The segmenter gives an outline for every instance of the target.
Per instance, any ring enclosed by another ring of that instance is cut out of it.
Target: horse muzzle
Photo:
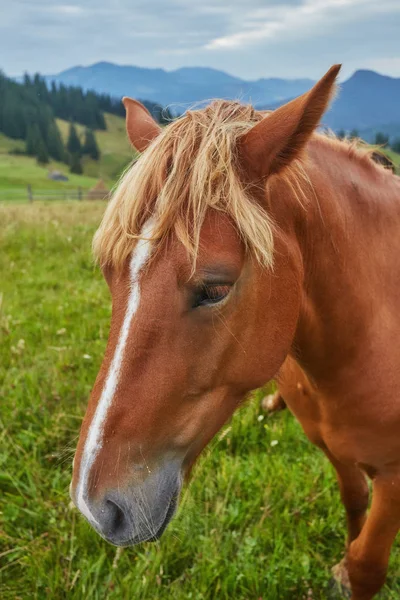
[[[94,529],[107,541],[117,546],[130,546],[147,541],[155,541],[159,539],[176,511],[182,480],[180,470],[171,464],[149,474],[143,482],[105,490],[102,495],[91,498],[89,494],[71,493],[72,500]]]

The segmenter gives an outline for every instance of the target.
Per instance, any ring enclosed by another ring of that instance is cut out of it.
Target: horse
[[[92,391],[76,449],[70,492],[74,503],[98,533],[114,545],[125,546],[159,538],[175,512],[183,484],[199,454],[253,390],[276,378],[280,395],[301,424],[307,437],[323,451],[335,468],[347,519],[348,539],[340,574],[348,577],[353,600],[370,600],[384,584],[391,547],[400,526],[400,234],[400,179],[373,161],[368,151],[316,131],[334,95],[340,65],[335,65],[306,93],[266,115],[235,101],[218,100],[199,110],[189,111],[162,129],[139,102],[125,97],[127,133],[132,144],[141,154],[135,165],[126,171],[113,194],[92,244],[112,296],[111,326],[105,355]],[[369,490],[366,478],[372,479],[372,505],[368,515]]]

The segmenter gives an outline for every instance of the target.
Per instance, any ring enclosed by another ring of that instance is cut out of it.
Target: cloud
[[[117,63],[171,69],[194,65],[215,67],[248,79],[264,76],[301,77],[318,77],[334,62],[343,62],[347,75],[353,69],[375,64],[384,72],[400,75],[400,69],[395,57],[399,56],[400,0],[245,0],[201,0],[113,0],[0,0],[0,66],[7,74],[18,75],[25,71],[52,74],[78,64],[90,64],[104,60]]]
[[[365,68],[378,71],[384,72],[389,70],[390,71],[396,72],[400,74],[400,55],[398,56],[388,56],[380,58],[373,58],[367,61],[366,60]]]
[[[260,41],[273,39],[280,35],[294,35],[298,37],[308,34],[311,28],[319,27],[325,23],[328,18],[347,22],[361,19],[360,10],[370,12],[383,11],[385,3],[388,11],[399,7],[398,1],[384,2],[377,6],[376,0],[308,0],[296,7],[286,5],[263,9],[250,13],[242,26],[243,30],[229,35],[218,37],[208,42],[204,47],[209,50],[229,49],[243,47]]]
[[[72,16],[79,16],[83,14],[84,13],[84,9],[80,6],[67,4],[63,4],[59,5],[56,5],[48,7],[49,11],[63,15]]]

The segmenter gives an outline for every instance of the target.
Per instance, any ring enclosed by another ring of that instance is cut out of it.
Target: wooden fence
[[[56,200],[67,201],[74,200],[78,201],[87,200],[109,200],[109,192],[105,190],[88,190],[80,187],[76,188],[58,190],[48,189],[43,190],[34,188],[29,185],[24,188],[0,189],[0,202],[6,201],[7,202],[11,201],[22,202],[27,202],[31,203],[40,200]]]

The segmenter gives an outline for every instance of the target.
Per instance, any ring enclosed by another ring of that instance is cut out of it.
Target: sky
[[[384,74],[400,77],[400,0],[107,0],[0,0],[0,69],[10,76],[36,72],[54,74],[76,65],[89,65],[99,61],[148,67],[160,67],[170,70],[185,66],[210,66],[249,80],[264,77],[319,77],[334,63],[343,62],[342,78],[349,76],[358,68],[374,69]]]

